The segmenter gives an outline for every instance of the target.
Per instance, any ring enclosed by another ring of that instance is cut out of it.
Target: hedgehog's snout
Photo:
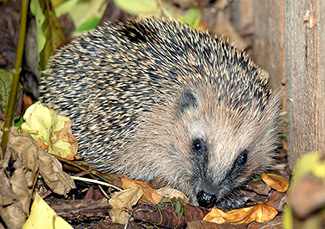
[[[201,190],[197,195],[197,199],[200,206],[209,208],[210,207],[214,206],[215,203],[217,198],[216,197],[215,195],[206,193],[204,190]]]

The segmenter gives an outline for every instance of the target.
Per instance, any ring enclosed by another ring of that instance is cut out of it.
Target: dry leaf
[[[220,224],[227,223],[236,224],[249,223],[255,221],[262,223],[273,219],[278,213],[273,207],[263,204],[258,204],[258,205],[251,207],[233,210],[225,213],[221,210],[216,208],[212,208],[210,212],[205,216],[203,220]]]
[[[185,224],[192,221],[198,220],[202,220],[204,216],[208,213],[208,210],[204,208],[188,204],[183,205],[180,201],[175,199],[171,200],[163,199],[162,203],[158,205],[139,204],[131,210],[132,214],[132,218],[138,221],[146,222],[151,224],[158,225],[164,228],[185,228]]]
[[[10,131],[8,141],[8,149],[3,160],[0,161],[0,210],[0,215],[8,228],[18,228],[22,226],[29,214],[29,209],[33,191],[38,174],[39,167],[37,162],[38,152],[40,149],[35,141],[30,137],[28,133],[18,134],[18,128],[11,128]],[[13,165],[14,170],[10,176],[6,175],[6,170],[10,156],[10,153],[14,153],[17,159]],[[2,132],[0,132],[0,139],[2,136]]]
[[[186,229],[207,229],[205,228],[214,229],[220,229],[219,225],[218,225],[214,223],[201,220],[197,220],[197,221],[188,222],[187,225]]]
[[[149,184],[145,182],[133,180],[127,177],[123,178],[121,178],[122,184],[122,188],[125,189],[129,189],[137,187],[139,187],[142,189],[143,193],[144,194],[142,198],[145,200],[150,202],[154,204],[158,204],[162,198],[162,196],[157,193],[154,187],[153,187]]]
[[[279,212],[283,212],[285,204],[286,204],[288,200],[287,195],[286,193],[280,192],[273,190],[272,190],[270,194],[269,199],[264,203],[266,204],[273,207]]]
[[[50,153],[68,159],[72,160],[75,156],[77,152],[78,144],[76,138],[72,135],[71,126],[71,122],[69,118],[58,115],[55,111],[44,106],[39,102],[37,102],[29,107],[26,111],[24,115],[24,122],[21,126],[23,130],[27,132],[39,143],[41,148],[46,150]]]
[[[246,190],[251,190],[260,195],[268,195],[271,190],[271,187],[269,186],[264,182],[260,180],[253,180],[249,182],[244,186]]]
[[[262,173],[261,176],[262,180],[271,187],[276,190],[280,192],[284,192],[288,189],[289,185],[289,181],[283,177],[275,174],[266,173]]]
[[[185,194],[178,190],[172,188],[168,186],[161,188],[157,190],[156,190],[159,195],[170,198],[181,198],[184,202],[188,204],[190,203],[188,198]]]
[[[56,158],[39,148],[37,143],[31,137],[28,133],[24,132],[18,135],[18,128],[11,128],[9,135],[8,150],[5,155],[5,159],[0,162],[0,216],[9,228],[20,228],[23,224],[29,214],[30,203],[37,178],[40,172],[49,187],[51,187],[53,192],[64,195],[75,187],[72,179],[61,170],[61,165]],[[14,153],[17,159],[13,165],[14,170],[10,176],[5,175],[5,169],[7,168],[10,155],[10,153]]]
[[[133,208],[131,207],[136,204],[143,195],[143,190],[139,187],[134,187],[136,188],[123,190],[116,193],[114,195],[109,201],[109,203],[112,207],[112,208],[109,212],[110,217],[113,223],[126,224],[127,224],[128,221],[130,217],[130,213],[127,211]]]
[[[38,155],[39,171],[46,184],[48,185],[52,192],[53,192],[57,194],[66,196],[68,192],[72,189],[76,188],[75,184],[72,178],[66,173],[62,170],[62,166],[61,164],[53,155],[49,154],[42,150],[40,150]]]

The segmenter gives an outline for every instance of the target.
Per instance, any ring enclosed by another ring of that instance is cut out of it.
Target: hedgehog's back
[[[153,106],[166,105],[172,96],[183,89],[202,82],[214,85],[218,95],[215,101],[224,101],[235,109],[251,106],[253,95],[256,105],[263,107],[270,93],[266,88],[267,80],[260,74],[260,70],[241,53],[218,39],[213,39],[207,34],[175,21],[168,21],[150,18],[144,20],[130,21],[125,24],[108,24],[73,41],[68,45],[57,51],[49,63],[49,68],[46,72],[49,76],[45,78],[40,89],[42,101],[71,119],[73,123],[73,131],[78,140],[82,154],[93,151],[98,155],[109,152],[116,145],[123,145],[139,124],[144,113],[150,112]]]

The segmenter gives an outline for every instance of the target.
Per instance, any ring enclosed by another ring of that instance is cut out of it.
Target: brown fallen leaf
[[[142,189],[138,186],[137,187],[130,189],[123,190],[115,193],[111,199],[110,198],[109,203],[112,207],[113,208],[109,211],[109,215],[113,223],[117,223],[126,225],[127,224],[130,217],[130,214],[128,210],[131,210],[133,205],[135,205],[143,195],[143,193]]]
[[[190,202],[188,198],[185,194],[178,190],[172,188],[168,186],[164,186],[166,187],[161,188],[157,190],[156,190],[159,195],[169,198],[181,198],[185,203],[189,204]]]
[[[251,190],[257,193],[257,194],[264,195],[269,195],[267,194],[271,191],[271,187],[269,186],[264,182],[260,180],[252,180],[245,185],[245,189]]]
[[[261,176],[262,180],[271,187],[276,190],[280,192],[284,192],[288,189],[289,185],[289,181],[283,177],[275,174],[266,173],[262,173]]]
[[[224,212],[221,210],[216,208],[212,208],[210,212],[205,216],[203,220],[210,222],[213,222],[219,224],[227,223],[236,224],[249,223],[254,221],[261,222],[265,222],[271,220],[278,214],[277,210],[272,207],[265,204],[259,204],[255,206],[239,209],[233,210],[228,212]]]
[[[288,197],[287,199],[287,194],[282,192],[277,192],[279,191],[272,190],[270,194],[269,199],[267,200],[265,204],[266,204],[273,207],[279,212],[283,212],[285,204],[287,203]]]
[[[162,196],[157,193],[154,187],[149,184],[145,182],[133,180],[125,176],[126,177],[121,178],[122,184],[122,188],[125,189],[131,189],[136,187],[140,187],[142,189],[143,193],[143,199],[150,202],[154,204],[158,204],[162,198]]]
[[[8,228],[20,228],[23,224],[29,214],[29,209],[34,188],[38,174],[39,167],[37,161],[38,152],[40,150],[35,141],[26,133],[19,135],[17,128],[11,128],[8,140],[8,147],[4,159],[0,161],[0,182],[1,186],[0,191],[0,216]],[[15,154],[16,160],[12,166],[13,171],[9,177],[6,171],[8,164],[11,152]],[[2,137],[2,133],[0,130],[0,138]]]
[[[62,166],[61,164],[56,157],[40,149],[38,157],[39,170],[40,174],[44,180],[51,190],[53,192],[60,195],[66,196],[68,192],[72,189],[76,188],[75,184],[72,178],[66,173],[62,170]]]
[[[138,204],[136,208],[131,210],[132,216],[135,220],[146,222],[152,224],[163,227],[172,228],[184,228],[185,224],[189,222],[198,220],[202,220],[207,213],[208,212],[206,208],[191,205],[186,203],[183,213],[186,213],[181,218],[179,213],[177,209],[175,209],[175,205],[170,202],[162,207],[160,203],[159,206]]]
[[[64,195],[75,187],[72,179],[62,171],[61,165],[56,158],[42,150],[31,136],[25,132],[19,134],[17,128],[14,127],[10,129],[8,147],[4,159],[0,161],[0,216],[8,228],[20,228],[29,214],[30,205],[32,196],[36,181],[40,173],[49,187],[53,190],[52,191],[58,194]],[[14,153],[16,157],[16,160],[12,166],[13,170],[8,177],[7,170],[10,153]],[[2,135],[0,131],[0,139]]]
[[[219,225],[218,225],[214,223],[201,220],[196,220],[198,221],[195,221],[187,223],[187,229],[203,229],[207,228],[214,229],[218,229],[220,228]]]
[[[257,222],[253,222],[247,225],[247,227],[243,227],[246,229],[282,229],[284,228],[283,224],[284,225],[283,221],[282,216],[279,215],[273,219],[270,221],[269,221],[262,223]]]
[[[83,199],[86,200],[94,200],[96,201],[102,199],[104,196],[100,190],[101,189],[94,189],[92,185],[88,190],[86,194]]]

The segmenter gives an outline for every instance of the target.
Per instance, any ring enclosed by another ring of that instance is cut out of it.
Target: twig
[[[111,187],[119,191],[121,191],[123,190],[118,187],[108,183],[92,179],[81,177],[71,176],[72,179],[77,180],[84,181],[92,183],[94,183],[105,186]]]
[[[4,125],[1,146],[0,159],[1,161],[4,156],[4,152],[5,153],[8,141],[9,132],[13,114],[14,110],[15,102],[18,88],[20,72],[21,72],[21,67],[23,56],[25,40],[26,30],[26,25],[27,15],[29,0],[21,0],[20,25],[19,40],[18,42],[17,53],[14,71],[12,85],[9,99],[8,106],[5,123]],[[12,153],[13,160],[16,160],[16,156]]]

